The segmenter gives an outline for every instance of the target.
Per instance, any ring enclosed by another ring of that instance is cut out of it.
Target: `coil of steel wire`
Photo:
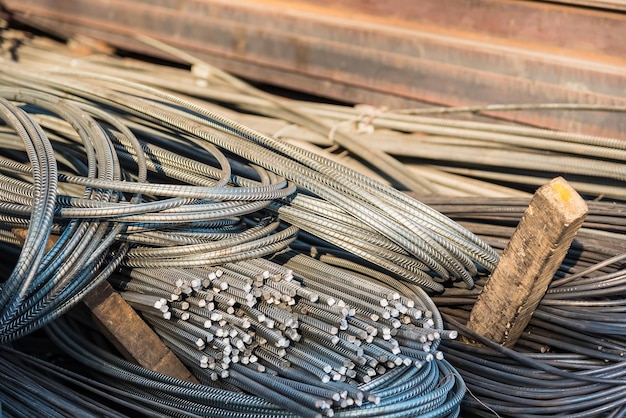
[[[466,229],[410,197],[324,157],[266,136],[193,101],[161,90],[101,72],[4,62],[0,70],[0,142],[1,244],[15,257],[0,292],[0,342],[8,345],[46,326],[51,339],[66,353],[95,374],[99,382],[117,389],[109,395],[128,392],[127,402],[137,402],[154,412],[214,416],[321,416],[456,416],[466,387],[438,349],[441,338],[451,338],[425,290],[441,290],[448,280],[471,287],[478,270],[490,271],[499,260],[496,252]],[[91,343],[74,313],[63,319],[87,293],[108,279],[204,384],[193,387],[135,367]],[[291,244],[310,253],[310,244],[296,241],[300,230],[338,250],[342,261],[346,254],[378,265],[380,270],[350,272],[288,249]]]

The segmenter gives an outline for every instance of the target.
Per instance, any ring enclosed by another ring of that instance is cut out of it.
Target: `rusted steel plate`
[[[605,44],[601,54],[593,54],[579,48],[568,54],[553,45],[528,45],[502,38],[482,39],[485,31],[460,35],[456,29],[395,25],[397,10],[381,11],[376,18],[363,15],[376,12],[381,5],[407,7],[404,2],[365,2],[346,0],[326,10],[303,1],[289,3],[294,6],[286,9],[281,1],[255,1],[227,2],[219,0],[98,1],[8,0],[4,3],[19,18],[62,35],[83,34],[129,49],[147,53],[156,52],[131,38],[136,33],[145,34],[179,47],[224,69],[248,78],[352,102],[365,102],[393,107],[404,107],[427,103],[449,105],[557,102],[626,105],[626,62],[619,55],[607,56],[607,51],[614,52],[625,45]],[[626,122],[621,114],[585,112],[570,113],[558,111],[527,112],[501,115],[502,117],[540,126],[613,136],[625,136]],[[520,2],[476,0],[483,10],[506,10],[506,4],[516,11]],[[356,6],[363,19],[348,19],[341,10]],[[622,17],[594,12],[593,21],[618,21]],[[537,10],[554,13],[554,6],[539,5]],[[575,20],[589,15],[575,10]],[[477,29],[468,23],[461,23],[464,29]],[[408,10],[406,18],[417,12]]]

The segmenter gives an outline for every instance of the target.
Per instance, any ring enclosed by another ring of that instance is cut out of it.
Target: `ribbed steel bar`
[[[528,199],[497,200],[422,196],[420,202],[338,164],[331,151],[293,145],[304,142],[330,147],[334,135],[351,135],[361,144],[426,165],[419,171],[437,192],[516,196],[530,192],[548,170],[571,175],[584,194],[623,198],[623,143],[610,139],[513,126],[431,117],[425,113],[468,112],[476,109],[392,111],[290,102],[303,126],[286,125],[269,117],[282,109],[267,95],[241,94],[231,79],[98,57],[76,70],[59,64],[59,55],[41,54],[56,67],[37,66],[34,53],[17,67],[7,62],[0,73],[7,107],[26,129],[28,141],[43,133],[48,139],[59,171],[56,197],[49,196],[50,219],[39,218],[46,232],[61,236],[42,261],[27,297],[4,285],[6,342],[30,332],[70,309],[95,282],[110,277],[130,302],[209,386],[231,388],[219,395],[232,400],[233,411],[216,411],[216,403],[200,401],[206,392],[181,395],[181,382],[157,390],[164,378],[139,371],[79,340],[85,336],[62,325],[50,328],[58,343],[108,381],[153,404],[160,396],[162,408],[181,402],[188,414],[283,416],[296,397],[308,405],[305,415],[372,416],[455,416],[465,388],[442,354],[464,373],[475,395],[503,413],[552,414],[560,405],[551,386],[540,396],[550,401],[541,406],[514,391],[530,382],[549,386],[554,376],[563,377],[569,413],[591,416],[622,408],[617,391],[602,384],[623,385],[619,357],[623,351],[622,326],[602,318],[622,315],[623,279],[617,259],[605,264],[607,258],[626,252],[622,206],[590,201],[591,213],[531,325],[535,329],[519,342],[519,352],[505,354],[521,365],[507,375],[496,362],[488,362],[494,351],[476,351],[449,340],[457,331],[446,330],[438,309],[421,287],[446,291],[435,299],[448,319],[463,322],[478,292],[450,284],[484,285],[483,275],[497,263],[496,249],[503,248]],[[24,162],[28,159],[17,125],[2,130],[0,168],[1,217],[8,227],[24,227],[35,216],[38,168]],[[255,397],[235,397],[237,383],[260,396],[270,373],[294,383],[295,392],[281,385],[280,408]],[[280,266],[259,258],[283,251],[289,245],[320,260],[283,252]],[[257,115],[246,115],[180,94],[214,99]],[[476,372],[482,367],[509,392],[497,397],[493,386]],[[330,402],[322,391],[302,385],[324,386],[325,382],[346,397]],[[465,404],[479,415],[482,407],[467,396]],[[447,214],[480,235],[481,239],[435,210]],[[99,356],[120,369],[104,371]],[[370,398],[350,384],[373,389]],[[15,245],[13,234],[5,233],[1,241]],[[490,178],[508,184],[488,187]],[[464,179],[460,173],[486,180]],[[312,130],[313,120],[324,122]],[[556,107],[533,105],[544,110]]]

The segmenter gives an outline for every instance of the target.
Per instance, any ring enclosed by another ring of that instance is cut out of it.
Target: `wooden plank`
[[[544,295],[553,276],[566,254],[576,233],[582,224],[588,211],[586,203],[580,196],[562,177],[558,177],[540,188],[533,197],[496,268],[488,280],[471,312],[467,327],[495,342],[510,347],[514,346],[529,322],[535,309]]]

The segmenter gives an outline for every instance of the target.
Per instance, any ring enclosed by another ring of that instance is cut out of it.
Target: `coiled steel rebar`
[[[261,134],[184,99],[139,84],[99,74],[53,69],[47,73],[28,71],[16,65],[4,65],[0,77],[5,85],[0,92],[7,99],[28,104],[28,114],[6,100],[7,117],[28,148],[32,137],[44,148],[31,156],[32,165],[10,163],[17,147],[11,146],[3,165],[6,175],[16,180],[6,183],[12,199],[2,212],[12,220],[5,225],[23,227],[22,219],[29,218],[32,226],[25,241],[24,264],[28,269],[18,266],[3,287],[2,341],[8,341],[25,334],[58,316],[78,301],[77,296],[110,274],[118,263],[136,267],[181,266],[190,267],[258,257],[276,252],[294,240],[298,226],[331,240],[329,233],[316,229],[317,222],[302,215],[288,219],[295,225],[266,237],[255,238],[251,235],[227,249],[212,244],[192,244],[168,250],[134,250],[119,237],[131,241],[137,227],[160,231],[178,229],[183,225],[246,216],[266,208],[271,202],[283,202],[297,190],[286,178],[324,199],[370,234],[396,243],[390,251],[377,256],[382,265],[399,276],[434,290],[441,290],[441,284],[432,280],[430,274],[463,281],[471,287],[476,264],[492,269],[498,255],[470,233],[420,203],[337,164]],[[350,229],[332,242],[362,255],[373,248],[351,239]],[[54,227],[62,236],[44,258],[44,241]],[[223,153],[227,151],[238,165],[253,169],[235,171]],[[33,192],[35,205],[26,204],[15,195],[30,196]],[[34,188],[17,181],[32,175]],[[159,235],[151,234],[151,246],[167,246],[155,239]],[[149,134],[137,127],[137,122],[150,127]],[[167,141],[173,141],[175,151],[166,150]],[[62,170],[56,175],[57,159],[63,162]],[[323,210],[308,203],[307,212]],[[96,108],[107,105],[108,115]],[[412,262],[409,257],[417,257],[421,263]],[[81,152],[85,153],[86,163],[81,162]],[[82,190],[82,197],[72,194]],[[162,131],[164,137],[155,141]]]
[[[426,198],[427,193],[524,197],[550,173],[567,174],[574,186],[587,195],[623,198],[623,144],[618,140],[513,126],[427,117],[423,114],[481,109],[391,111],[360,106],[354,108],[277,100],[219,72],[204,74],[95,55],[71,61],[72,70],[58,47],[35,40],[22,46],[20,67],[5,62],[1,71],[4,127],[0,127],[0,213],[2,246],[22,265],[2,285],[2,342],[12,341],[59,317],[100,281],[110,277],[136,309],[154,320],[155,327],[176,350],[182,338],[195,346],[177,349],[207,385],[193,387],[140,369],[90,344],[73,321],[58,321],[49,328],[54,340],[129,400],[167,414],[177,407],[180,415],[243,416],[285,416],[285,406],[306,414],[357,416],[456,416],[465,390],[461,379],[442,357],[442,351],[461,372],[475,396],[465,396],[464,408],[476,416],[567,413],[573,416],[621,415],[625,408],[622,399],[622,326],[611,320],[623,313],[621,257],[624,252],[622,206],[590,202],[591,214],[531,323],[531,329],[512,351],[494,347],[476,349],[451,340],[457,331],[447,330],[437,307],[422,288],[446,292],[436,300],[450,324],[465,332],[462,323],[478,291],[450,287],[450,278],[472,287],[475,276],[493,268],[499,258],[489,245],[502,249],[527,201]],[[286,246],[318,257],[325,265],[296,256],[286,261],[295,270],[301,269],[294,282],[285,269],[269,274],[268,260],[255,259],[282,251]],[[238,394],[239,388],[261,395],[269,381],[259,375],[262,370],[277,375],[271,404],[255,396]],[[398,179],[422,194],[422,204],[383,184]],[[362,162],[332,153],[336,142],[371,159]],[[184,98],[182,94],[218,101],[255,114],[250,115]],[[385,152],[419,164],[398,170]],[[439,209],[481,235],[480,239],[423,203]],[[329,291],[325,275],[333,276],[346,301]],[[386,295],[375,308],[363,289]],[[224,281],[204,270],[222,264]],[[381,180],[376,182],[343,166],[344,162]],[[29,229],[21,252],[15,235]],[[349,270],[354,277],[347,279],[328,264]],[[45,254],[45,236],[59,236]],[[303,367],[288,367],[287,354]],[[303,310],[311,313],[308,321],[297,321]],[[311,378],[333,385],[332,393]],[[367,164],[384,169],[380,177]],[[238,282],[232,272],[251,279]],[[361,381],[357,388],[342,380]],[[226,401],[234,410],[220,409]]]
[[[128,393],[127,402],[138,402],[155,414],[168,413],[177,405],[181,415],[258,416],[402,416],[420,414],[445,417],[457,415],[465,385],[437,349],[444,328],[435,307],[421,287],[440,291],[446,281],[461,281],[471,287],[479,269],[492,270],[498,254],[466,229],[410,197],[321,156],[260,133],[188,99],[135,82],[97,72],[4,62],[0,72],[0,115],[7,125],[1,130],[0,186],[3,245],[15,246],[17,236],[26,235],[12,275],[1,284],[0,343],[8,344],[46,325],[51,339],[64,351],[90,369],[102,383]],[[79,323],[63,316],[90,290],[107,278],[204,383],[192,386],[134,367],[88,341]],[[303,229],[357,255],[374,254],[383,271],[368,280],[287,250]],[[406,348],[395,336],[415,333],[431,337]],[[409,283],[394,292],[387,283],[373,284],[383,275],[389,283],[402,278]],[[337,288],[322,279],[326,275],[346,282]],[[272,256],[284,261],[284,266],[259,258]],[[333,226],[318,221],[325,217],[338,220]],[[330,400],[319,395],[334,390]]]

